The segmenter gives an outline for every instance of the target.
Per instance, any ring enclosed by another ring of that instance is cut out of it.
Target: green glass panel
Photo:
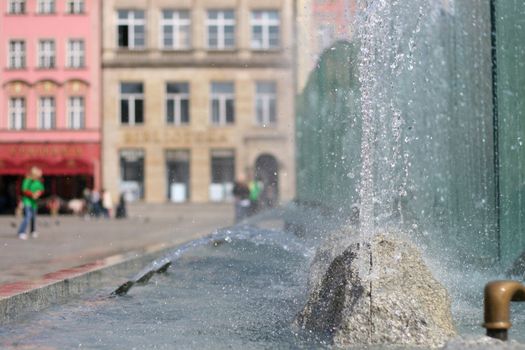
[[[397,220],[431,249],[441,249],[457,260],[491,264],[498,256],[492,91],[490,3],[468,0],[438,9],[435,2],[418,2],[421,6],[420,16],[416,16],[410,1],[388,9],[391,23],[380,27],[382,37],[376,37],[377,47],[367,47],[373,55],[372,65],[381,72],[370,73],[377,83],[371,105],[375,126],[374,183],[374,208],[379,228],[389,220]],[[340,43],[325,52],[298,100],[297,112],[298,196],[299,201],[318,203],[347,213],[351,204],[359,200],[358,187],[361,168],[361,95],[358,81],[359,43]],[[401,115],[402,123],[397,137],[392,127],[396,110]],[[396,57],[409,57],[409,62],[402,59],[400,69],[395,68]],[[406,194],[396,194],[398,188],[406,189]]]
[[[501,0],[495,2],[496,15],[497,81],[498,120],[500,181],[500,219],[502,259],[506,262],[510,262],[525,250],[525,104],[525,2],[521,0]]]
[[[298,199],[303,202],[335,208],[344,204],[358,201],[357,186],[360,169],[359,149],[361,136],[360,119],[357,113],[358,93],[356,67],[351,63],[356,61],[357,48],[352,44],[341,42],[336,44],[322,56],[315,71],[310,76],[304,91],[297,99],[297,136],[296,140],[298,152],[297,167],[297,185]]]

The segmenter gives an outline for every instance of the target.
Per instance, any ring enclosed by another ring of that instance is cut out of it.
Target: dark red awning
[[[0,175],[24,175],[33,166],[39,166],[43,171],[44,175],[93,175],[100,158],[100,146],[97,144],[39,144],[33,143],[31,144],[0,144]]]

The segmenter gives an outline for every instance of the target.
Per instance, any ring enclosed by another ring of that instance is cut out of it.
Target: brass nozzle
[[[512,325],[510,321],[510,301],[525,301],[525,285],[518,282],[509,280],[507,281],[494,281],[487,284],[484,291],[484,322],[483,327],[487,328],[487,336],[503,340],[507,340],[507,334]]]

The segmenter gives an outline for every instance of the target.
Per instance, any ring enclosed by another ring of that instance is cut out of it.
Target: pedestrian
[[[235,212],[235,221],[238,222],[244,219],[249,216],[250,206],[250,200],[249,198],[250,194],[250,190],[243,177],[240,177],[235,183],[233,189]]]
[[[44,192],[44,186],[41,180],[42,176],[42,170],[34,165],[23,180],[21,191],[23,208],[23,219],[18,231],[18,237],[23,240],[27,240],[28,236],[26,232],[29,224],[30,226],[30,233],[33,238],[37,238],[38,234],[36,230],[36,218],[38,207],[37,200],[41,197]]]
[[[50,198],[48,199],[46,205],[52,217],[55,218],[58,216],[60,208],[60,200],[58,196],[54,195]]]
[[[102,212],[102,201],[101,196],[99,191],[95,189],[94,188],[91,192],[91,196],[90,201],[91,211],[90,215],[94,216],[94,217],[98,218]]]
[[[252,215],[256,214],[259,210],[259,204],[261,193],[263,189],[263,186],[261,182],[255,179],[252,179],[249,184],[249,188],[250,210],[250,215]]]
[[[102,189],[102,211],[105,218],[110,218],[112,213],[113,207],[113,203],[110,192],[104,189]]]
[[[51,217],[55,220],[55,224],[58,225],[60,224],[58,217],[62,204],[62,200],[56,195],[52,195],[47,201],[46,205],[49,210]]]
[[[86,218],[87,219],[92,212],[91,203],[91,191],[87,186],[83,191],[83,199],[84,203],[83,208],[83,212],[84,218]]]
[[[116,213],[115,217],[118,219],[123,219],[127,217],[127,212],[126,205],[125,194],[123,193],[122,192],[119,199],[119,203],[116,209]]]

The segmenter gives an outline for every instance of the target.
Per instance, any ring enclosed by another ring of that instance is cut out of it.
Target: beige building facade
[[[292,0],[182,0],[177,2],[166,0],[109,0],[103,2],[103,184],[115,197],[125,192],[131,198],[142,199],[147,202],[205,202],[230,200],[234,179],[253,176],[265,183],[265,196],[274,203],[293,199],[295,188],[294,142],[294,105],[293,38],[294,12]]]

